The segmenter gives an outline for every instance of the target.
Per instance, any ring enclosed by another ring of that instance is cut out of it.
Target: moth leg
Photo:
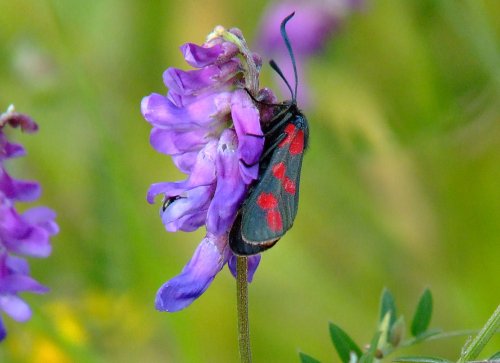
[[[289,113],[291,105],[290,106],[286,108],[275,116],[270,122],[271,124],[275,122],[271,129],[268,130],[263,134],[267,137],[273,134],[278,130],[284,125],[290,121],[290,118],[294,116],[293,113]]]
[[[282,141],[286,138],[286,134],[284,132],[277,137],[271,145],[267,147],[267,148],[261,156],[260,159],[261,161],[266,158],[269,154],[275,150]]]
[[[250,136],[255,137],[261,139],[259,138],[264,138],[265,136],[266,135],[261,135],[250,133],[246,133],[245,136]]]
[[[280,104],[268,103],[261,100],[256,99],[246,87],[245,90],[251,98],[255,103],[267,106],[283,106],[283,104]]]

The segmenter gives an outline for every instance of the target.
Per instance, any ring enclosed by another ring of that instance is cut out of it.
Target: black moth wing
[[[278,240],[271,241],[267,243],[256,244],[254,243],[249,243],[243,240],[241,232],[241,226],[242,216],[239,212],[236,219],[230,232],[229,241],[230,247],[234,254],[245,256],[257,254],[272,247]]]
[[[257,184],[242,207],[241,212],[241,236],[244,241],[250,244],[260,245],[266,249],[270,247],[290,229],[296,216],[298,207],[300,176],[304,151],[307,145],[308,131],[307,119],[299,112],[293,112],[290,121],[284,124],[280,133],[284,139],[274,150],[270,156],[268,165]],[[274,198],[277,202],[276,208],[262,208],[262,200],[266,198]],[[281,178],[275,174],[280,174],[277,168],[283,168],[284,172]]]

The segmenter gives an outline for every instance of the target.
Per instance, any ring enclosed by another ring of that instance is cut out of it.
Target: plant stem
[[[250,92],[254,96],[256,96],[259,89],[259,70],[256,64],[252,53],[248,47],[245,39],[234,34],[221,26],[217,26],[212,33],[208,35],[207,40],[216,37],[221,37],[230,42],[238,46],[240,52],[244,59],[242,65],[244,69],[245,77],[245,86]]]
[[[493,314],[488,320],[484,326],[474,339],[462,349],[462,354],[457,363],[461,363],[473,360],[477,357],[487,343],[500,327],[500,304]]]
[[[238,334],[240,358],[242,363],[251,363],[251,355],[249,329],[248,308],[248,284],[247,280],[248,266],[247,257],[237,256],[237,263],[236,267],[237,271],[237,303],[238,325]]]
[[[465,330],[445,332],[441,332],[437,331],[433,334],[424,336],[410,338],[400,343],[398,347],[408,347],[418,343],[434,340],[444,339],[453,337],[477,334],[479,330],[475,329],[468,329],[470,330]]]

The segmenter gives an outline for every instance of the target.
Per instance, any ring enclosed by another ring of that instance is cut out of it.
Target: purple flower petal
[[[215,163],[216,157],[216,149],[217,145],[216,141],[210,141],[197,155],[196,162],[193,167],[190,175],[187,180],[179,182],[156,183],[151,186],[148,192],[147,199],[149,203],[153,203],[155,195],[164,194],[167,198],[169,197],[180,196],[188,190],[198,186],[208,186],[214,183],[216,179]]]
[[[38,130],[38,126],[32,118],[27,115],[14,111],[12,106],[12,108],[6,112],[0,115],[0,128],[2,128],[6,123],[15,128],[17,127],[21,127],[22,131],[29,133],[35,132]]]
[[[174,165],[183,173],[190,173],[196,162],[197,154],[198,156],[198,151],[186,151],[188,152],[178,153],[180,154],[171,155]]]
[[[30,292],[40,294],[47,293],[48,289],[29,276],[17,274],[13,274],[5,277],[0,278],[0,295],[9,295],[16,294],[20,292]]]
[[[224,50],[222,44],[217,44],[211,47],[207,47],[201,46],[191,43],[186,43],[180,47],[180,49],[187,63],[192,66],[197,68],[201,68],[209,65],[215,63],[219,56],[223,54]]]
[[[175,232],[179,230],[190,232],[195,230],[204,224],[211,199],[213,195],[215,186],[210,185],[208,186],[202,186],[191,189],[178,199],[171,203],[162,214],[162,220],[168,232]]]
[[[8,198],[17,201],[33,201],[39,198],[41,191],[39,184],[37,182],[31,181],[13,180],[0,166],[0,191]]]
[[[239,52],[239,50],[238,46],[233,43],[229,42],[224,42],[222,43],[223,49],[223,54],[221,54],[218,58],[216,62],[216,64],[220,64],[226,62],[235,57],[236,57]]]
[[[240,168],[240,172],[243,182],[247,185],[251,184],[252,182],[258,178],[259,169],[259,165],[258,163],[254,165],[250,166],[248,166],[244,164],[240,161],[239,168]]]
[[[11,252],[36,257],[48,257],[51,253],[52,249],[47,231],[42,228],[37,227],[33,227],[28,229],[26,234],[19,238],[5,238],[4,243],[5,247]]]
[[[182,53],[187,63],[196,68],[201,68],[211,64],[224,62],[235,56],[238,52],[237,46],[232,43],[224,42],[209,47],[207,46],[201,46],[191,43],[187,43],[180,47]]]
[[[239,71],[239,63],[236,59],[219,65],[211,65],[198,70],[192,70],[186,71],[175,68],[170,68],[165,71],[163,76],[164,82],[169,91],[183,95],[197,95],[209,88],[220,89],[225,86],[228,81],[234,77]]]
[[[52,236],[58,233],[59,229],[58,225],[54,221],[56,217],[55,213],[52,209],[42,206],[40,206],[31,208],[23,213],[22,218],[30,223],[43,228]]]
[[[258,109],[254,105],[252,100],[245,90],[239,89],[234,92],[231,101],[231,113],[235,129],[238,136],[238,151],[240,159],[244,161],[246,165],[252,165],[258,163],[260,157],[264,146],[264,139],[260,124],[260,118]]]
[[[198,154],[197,157],[196,162],[190,175],[186,184],[190,186],[206,185],[210,184],[214,182],[216,177],[215,165],[216,159],[217,141],[211,139],[205,146]]]
[[[220,71],[217,66],[211,66],[196,70],[185,71],[175,68],[169,68],[164,72],[163,77],[164,83],[169,90],[169,92],[173,92],[181,94],[186,94],[190,95],[200,90],[217,84],[217,76]]]
[[[18,157],[23,156],[26,154],[25,150],[22,145],[17,144],[9,142],[5,136],[0,131],[0,161],[6,159]]]
[[[152,184],[148,192],[147,199],[149,203],[154,203],[154,198],[159,194],[164,194],[164,198],[178,197],[186,197],[186,193],[190,190],[197,187],[195,186],[190,186],[189,179],[184,181],[172,182],[165,182]],[[211,183],[207,183],[207,185],[211,185]]]
[[[188,131],[180,131],[168,129],[153,128],[150,135],[150,144],[159,152],[167,154],[174,155],[190,151],[198,151],[210,140],[210,136],[208,134],[208,130],[205,128],[196,127]]]
[[[18,215],[14,209],[5,204],[0,206],[0,240],[2,240],[4,246],[8,251],[38,257],[46,257],[50,255],[51,249],[48,231],[41,227],[33,225]]]
[[[247,257],[248,268],[247,273],[248,273],[247,277],[247,281],[250,283],[253,279],[253,277],[259,264],[261,259],[261,255],[259,254],[255,254],[257,255],[252,255]],[[237,277],[237,273],[236,264],[237,256],[233,254],[232,253],[228,261],[228,266],[232,274],[236,279]]]
[[[0,315],[0,342],[5,339],[5,338],[7,334],[3,321]]]
[[[5,253],[2,255],[0,255],[0,270],[4,266],[7,273],[11,273],[23,275],[29,275],[30,272],[28,262],[23,258]]]
[[[257,255],[248,256],[248,282],[252,282],[253,280],[254,275],[260,263],[261,259],[261,255],[257,253]]]
[[[169,198],[176,197],[161,214],[163,222],[167,230],[173,232],[178,230],[189,231],[193,231],[205,223],[207,211],[215,189],[216,173],[216,167],[215,163],[216,155],[216,141],[211,141],[197,154],[197,160],[188,179],[180,182],[162,183],[153,184],[148,193],[148,200],[151,204],[157,194],[164,194],[164,198]]]
[[[19,322],[24,322],[30,319],[31,315],[31,311],[29,307],[23,300],[18,297],[14,295],[0,295],[0,310],[2,310],[8,315],[15,320]]]
[[[247,186],[242,180],[240,173],[239,162],[237,151],[238,146],[235,132],[227,128],[222,134],[219,141],[216,166],[217,170],[217,184],[213,198],[208,211],[206,223],[207,231],[216,235],[221,235],[228,232],[236,216],[236,213],[240,206],[246,194]]]
[[[226,262],[229,256],[229,249],[227,245],[227,236],[217,237],[207,234],[196,250],[192,258],[179,275],[168,281],[161,287],[157,293],[155,304],[159,311],[175,312],[187,307],[207,289],[217,274],[222,268]]]
[[[209,127],[213,125],[226,117],[229,109],[225,104],[229,105],[230,97],[230,93],[226,92],[208,94],[191,99],[191,103],[184,104],[184,108],[176,105],[167,97],[157,94],[151,94],[150,96],[144,97],[141,103],[141,110],[145,119],[154,126],[167,129],[175,129],[181,131],[187,131],[196,126]]]

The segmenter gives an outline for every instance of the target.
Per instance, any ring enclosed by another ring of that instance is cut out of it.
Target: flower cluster
[[[279,25],[284,17],[294,11],[296,14],[293,22],[288,25],[287,33],[293,46],[296,59],[296,65],[299,72],[306,68],[302,65],[312,56],[320,52],[325,46],[328,40],[332,38],[338,30],[344,19],[352,11],[360,8],[365,0],[312,0],[308,1],[298,0],[274,1],[265,12],[261,24],[258,39],[258,43],[263,54],[274,59],[280,66],[286,78],[293,79],[293,69],[291,64],[288,60],[289,54],[281,37]],[[305,107],[309,104],[309,94],[303,74],[299,74],[300,81],[298,94],[300,106]]]
[[[249,51],[239,29],[227,30],[218,26],[203,45],[188,43],[180,47],[187,63],[196,69],[186,71],[170,67],[164,72],[163,80],[168,90],[167,96],[154,93],[144,98],[141,104],[141,110],[144,117],[152,126],[150,142],[157,151],[171,156],[176,167],[188,176],[185,181],[154,183],[149,190],[147,200],[153,204],[156,195],[163,195],[161,217],[167,231],[193,231],[202,226],[206,225],[206,235],[196,250],[192,258],[179,275],[168,281],[159,289],[156,299],[156,308],[161,311],[177,311],[189,305],[206,290],[216,275],[228,261],[231,272],[235,275],[235,258],[228,246],[228,234],[250,185],[258,176],[258,164],[265,143],[260,124],[270,118],[272,113],[262,105],[255,105],[250,94],[268,103],[276,102],[274,94],[268,89],[258,90],[258,79],[261,61],[259,56]],[[260,260],[259,255],[249,258],[249,280],[250,282]]]
[[[58,232],[58,225],[54,222],[55,212],[45,207],[34,207],[21,213],[16,210],[15,206],[16,202],[28,202],[35,201],[40,196],[40,187],[37,182],[12,179],[5,169],[4,164],[6,160],[25,155],[25,150],[21,145],[10,142],[7,138],[4,129],[8,126],[19,127],[26,132],[36,132],[37,124],[28,116],[15,112],[11,105],[5,114],[0,115],[0,309],[15,320],[23,322],[29,319],[31,315],[30,307],[17,294],[21,292],[43,293],[49,290],[31,277],[27,261],[17,255],[23,255],[35,257],[47,257],[51,252],[50,237]],[[6,330],[0,317],[0,341],[6,337]]]

